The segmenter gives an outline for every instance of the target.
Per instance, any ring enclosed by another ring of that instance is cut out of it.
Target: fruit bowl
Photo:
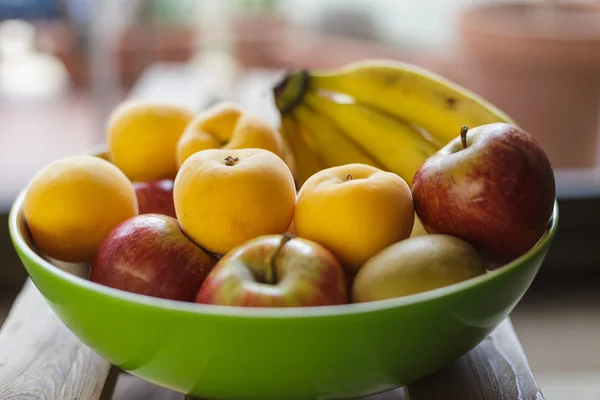
[[[23,217],[24,190],[14,203],[9,220],[9,227],[13,243],[30,277],[61,320],[80,340],[108,361],[132,374],[162,386],[203,398],[226,399],[259,398],[263,399],[354,398],[388,390],[425,377],[464,354],[478,344],[506,318],[529,287],[545,257],[557,229],[558,209],[555,201],[553,215],[546,232],[534,247],[517,259],[484,275],[443,288],[399,298],[357,304],[286,309],[246,308],[195,304],[149,297],[117,290],[94,283],[72,272],[70,266],[45,259],[33,244]]]

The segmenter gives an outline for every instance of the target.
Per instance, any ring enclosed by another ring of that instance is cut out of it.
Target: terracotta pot
[[[590,168],[598,164],[598,137],[600,118],[600,6],[591,3],[583,4],[564,3],[549,5],[527,3],[480,6],[469,10],[463,14],[460,24],[462,82],[507,112],[525,129],[537,138],[548,154],[555,168]]]
[[[244,67],[249,68],[255,67],[260,68],[278,67],[272,57],[272,54],[285,44],[286,38],[286,34],[290,26],[286,18],[268,13],[255,13],[257,14],[245,15],[234,22],[234,45],[237,59]]]

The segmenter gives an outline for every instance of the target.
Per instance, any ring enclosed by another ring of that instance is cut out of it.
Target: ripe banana
[[[295,155],[290,143],[289,139],[287,136],[287,132],[294,132],[296,128],[294,125],[295,123],[290,116],[286,116],[281,118],[281,122],[278,131],[279,135],[281,139],[281,153],[280,155],[282,159],[288,166],[294,175],[296,174],[295,167]]]
[[[482,98],[439,75],[409,64],[394,61],[373,59],[348,64],[341,68],[325,70],[298,71],[296,80],[299,86],[308,86],[303,90],[328,91],[344,94],[353,98],[355,102],[390,114],[424,129],[444,145],[459,135],[462,126],[473,127],[494,122],[506,122],[516,125],[506,114]]]
[[[353,142],[350,137],[345,135],[328,117],[316,112],[305,104],[301,104],[294,110],[293,114],[301,126],[305,128],[312,144],[314,152],[320,155],[320,157],[329,167],[355,163],[362,163],[381,168],[383,167],[378,163],[376,158],[373,158],[368,154],[358,145]]]
[[[422,134],[400,121],[385,114],[358,104],[337,102],[310,91],[304,95],[304,103],[331,119],[346,136],[386,170],[392,171],[400,176],[410,185],[414,174],[425,160],[439,150],[438,146],[426,139]],[[304,124],[303,118],[298,117],[300,123]],[[323,133],[324,129],[315,132]],[[297,110],[302,108],[298,105]]]
[[[304,128],[300,127],[291,115],[284,115],[281,119],[280,133],[284,142],[289,148],[291,155],[287,157],[286,162],[290,168],[296,180],[297,186],[301,186],[308,178],[317,172],[328,167],[328,166],[311,147],[310,148],[302,138],[308,135],[303,132]]]

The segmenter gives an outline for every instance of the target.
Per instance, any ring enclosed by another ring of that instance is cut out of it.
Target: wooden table
[[[79,341],[59,320],[32,282],[28,280],[15,302],[5,323],[0,331],[0,399],[7,400],[111,400],[184,400],[184,395],[149,383],[119,370]],[[535,381],[511,323],[508,318],[476,348],[438,373],[402,388],[365,398],[372,400],[544,400],[543,396]]]

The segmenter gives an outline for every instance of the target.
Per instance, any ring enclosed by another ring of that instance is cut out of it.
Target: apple
[[[159,179],[150,181],[133,183],[138,202],[139,214],[157,213],[170,216],[176,218],[173,195],[174,179]]]
[[[130,292],[161,298],[193,302],[200,286],[218,260],[208,254],[185,236],[175,218],[158,214],[145,214],[133,217],[116,226],[102,241],[90,269],[89,279],[96,283]]]
[[[288,234],[281,235],[265,235],[252,239],[233,249],[220,259],[201,286],[196,298],[196,303],[250,307],[302,307],[347,304],[349,300],[345,275],[340,264],[329,251],[319,244],[305,239],[295,238]]]
[[[366,262],[357,274],[352,287],[352,299],[353,303],[367,302],[406,296],[432,290],[468,280],[486,273],[484,261],[476,250],[465,241],[453,236],[440,234],[430,234],[417,236],[398,242],[388,247]]]
[[[555,183],[553,171],[548,156],[530,134],[515,126],[505,123],[492,123],[470,129],[462,128],[461,135],[450,142],[438,152],[427,159],[417,171],[413,179],[412,192],[416,212],[427,232],[452,235],[462,239],[474,246],[489,259],[503,263],[517,258],[533,247],[547,229],[553,210],[555,198]]]

